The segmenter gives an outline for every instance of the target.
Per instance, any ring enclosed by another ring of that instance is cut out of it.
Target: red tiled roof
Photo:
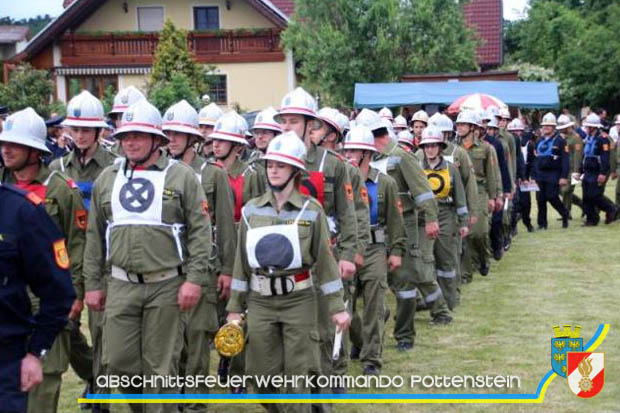
[[[29,32],[29,26],[9,25],[0,25],[0,43],[15,43],[20,41],[25,40]]]
[[[502,0],[472,0],[464,5],[463,10],[464,17],[467,25],[474,29],[482,43],[477,49],[477,58],[478,64],[482,66],[497,65],[502,64],[503,56],[502,25],[503,19]]]
[[[290,17],[293,14],[294,10],[294,0],[271,0],[271,3],[278,8],[286,15]]]

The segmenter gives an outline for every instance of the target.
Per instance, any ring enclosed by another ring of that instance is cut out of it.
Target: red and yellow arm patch
[[[397,199],[397,203],[396,203],[398,210],[401,216],[403,214],[403,210],[402,201],[399,199]]]
[[[64,239],[61,239],[53,243],[53,248],[55,261],[58,267],[64,270],[69,270],[70,262]]]
[[[202,211],[203,215],[208,216],[209,216],[210,211],[209,204],[207,200],[203,200],[201,203]]]
[[[86,230],[87,224],[87,211],[85,210],[77,210],[75,213],[75,226],[81,230]]]
[[[353,190],[352,185],[351,183],[345,183],[344,187],[347,198],[349,201],[353,201],[354,199],[354,194]]]
[[[365,187],[361,187],[360,190],[360,195],[364,203],[367,205],[369,204],[368,193],[366,188]]]

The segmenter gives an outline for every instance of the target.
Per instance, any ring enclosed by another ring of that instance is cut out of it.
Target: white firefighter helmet
[[[558,130],[562,130],[570,127],[574,125],[574,123],[570,118],[570,117],[564,114],[561,114],[557,119],[557,128]]]
[[[412,134],[407,130],[401,130],[397,135],[398,142],[407,144],[413,147],[414,143],[414,138]]]
[[[306,91],[302,87],[297,87],[296,89],[286,94],[282,100],[280,109],[277,115],[275,115],[275,120],[279,122],[281,115],[292,114],[301,115],[313,118],[317,118],[316,111],[317,113],[317,104],[315,99]]]
[[[387,131],[390,138],[395,142],[397,141],[397,136],[393,128],[392,122],[389,119],[385,118],[380,118],[380,122],[382,125],[382,127],[386,128]]]
[[[345,138],[343,146],[344,150],[351,149],[355,149],[368,150],[372,151],[377,152],[372,131],[366,126],[359,125],[352,128]]]
[[[557,126],[557,122],[556,117],[552,112],[547,112],[543,117],[541,122],[541,126]]]
[[[339,119],[340,112],[333,108],[328,107],[324,107],[318,111],[317,115],[319,119],[332,127],[338,134],[342,134],[342,130],[338,121]]]
[[[393,121],[393,116],[392,112],[389,108],[385,107],[383,107],[378,113],[380,117]]]
[[[497,106],[493,105],[491,105],[486,108],[486,118],[482,118],[485,119],[490,120],[492,116],[493,117],[500,117],[500,110]]]
[[[118,92],[115,96],[113,105],[112,109],[108,114],[123,114],[129,107],[135,103],[140,100],[146,99],[143,93],[134,86],[130,86],[125,88]]]
[[[289,131],[277,136],[269,143],[266,153],[262,159],[265,160],[271,160],[287,164],[305,171],[305,160],[306,150],[305,145],[299,136],[293,131]]]
[[[214,126],[219,118],[223,115],[223,111],[218,105],[214,103],[210,103],[204,107],[199,111],[199,125]]]
[[[425,129],[422,133],[421,139],[419,145],[421,148],[425,145],[434,143],[438,144],[442,147],[445,148],[447,145],[443,138],[443,134],[441,130],[436,127],[431,125]]]
[[[341,130],[343,134],[345,131],[350,129],[350,123],[349,118],[344,114],[339,112],[338,117],[338,123]]]
[[[429,121],[429,117],[427,113],[423,110],[418,110],[420,111],[415,112],[413,116],[412,117],[411,122],[413,125],[413,122],[418,121],[422,122],[428,125]]]
[[[86,127],[95,128],[104,128],[108,126],[104,119],[104,109],[101,101],[85,89],[81,93],[73,97],[69,102],[67,108],[67,116],[61,125],[64,126]]]
[[[469,110],[464,110],[459,113],[456,122],[456,124],[468,124],[476,126],[480,126],[480,119],[478,115],[475,111]]]
[[[497,116],[498,116],[503,119],[511,119],[511,117],[509,109],[505,107],[501,107],[503,108],[500,108]]]
[[[493,119],[489,119],[488,124],[487,122],[487,127],[492,128],[499,128],[499,123],[497,118],[495,116]]]
[[[199,128],[198,113],[186,100],[181,100],[181,101],[171,106],[165,113],[163,119],[163,131],[175,131],[183,133],[187,133],[202,138]]]
[[[397,115],[399,116],[396,116],[393,122],[393,125],[394,129],[406,129],[408,125],[407,126],[407,121],[405,117],[401,115]]]
[[[616,115],[614,123],[616,125],[620,125],[620,114]]]
[[[525,128],[523,123],[520,118],[515,118],[508,124],[507,129],[509,131],[523,131]]]
[[[153,134],[160,136],[166,139],[168,139],[162,131],[162,118],[158,109],[146,100],[142,99],[130,106],[123,114],[121,121],[121,127],[115,132],[114,136],[118,139],[122,139],[122,135],[129,132],[139,132]]]
[[[372,131],[385,127],[381,120],[380,116],[376,112],[366,108],[363,108],[357,116],[355,120],[356,121],[356,125],[360,125],[364,126],[368,128]]]
[[[245,135],[248,128],[247,123],[244,118],[234,111],[230,111],[221,116],[216,123],[213,131],[209,136],[209,138],[214,139],[228,141],[241,144],[248,145]]]
[[[585,119],[583,122],[583,126],[587,127],[602,128],[603,126],[601,123],[600,117],[595,113],[590,113]]]
[[[451,119],[446,115],[437,112],[429,118],[429,124],[436,127],[442,132],[453,132],[453,123]]]
[[[261,129],[274,131],[278,134],[282,133],[282,129],[280,125],[275,121],[274,116],[278,113],[276,109],[272,107],[269,107],[258,113],[254,121],[254,124],[251,130]]]
[[[483,120],[487,121],[487,122],[492,120],[495,119],[495,116],[492,111],[491,111],[487,109],[482,109],[479,113],[480,119]]]
[[[45,143],[46,142],[47,130],[44,120],[30,107],[29,107],[14,113],[5,119],[3,125],[3,130],[0,134],[0,142],[6,142],[18,144],[46,152],[50,152]]]

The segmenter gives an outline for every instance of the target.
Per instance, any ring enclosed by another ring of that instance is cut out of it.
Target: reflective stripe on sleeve
[[[434,195],[432,191],[424,193],[417,195],[414,199],[416,203],[421,203],[428,200],[432,200],[434,197]]]
[[[248,290],[248,285],[247,281],[243,281],[238,279],[233,278],[231,284],[231,290],[239,291],[240,292],[247,292]]]
[[[320,287],[324,295],[332,294],[333,293],[337,292],[343,288],[342,279],[338,279],[321,285]]]

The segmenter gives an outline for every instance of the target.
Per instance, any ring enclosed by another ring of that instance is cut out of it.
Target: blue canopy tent
[[[484,93],[497,97],[510,106],[538,109],[559,109],[559,102],[558,85],[554,82],[500,81],[464,81],[462,82],[414,82],[392,83],[359,83],[355,85],[354,108],[375,108],[427,104],[439,104],[448,105],[461,96],[474,93]]]

